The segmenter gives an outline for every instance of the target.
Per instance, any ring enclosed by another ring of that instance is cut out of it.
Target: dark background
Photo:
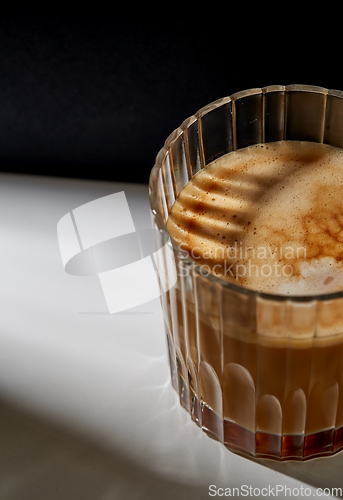
[[[325,11],[315,12],[303,19],[294,14],[287,19],[284,6],[271,13],[261,4],[259,18],[246,3],[236,7],[232,3],[166,4],[128,4],[123,5],[95,2],[90,6],[59,2],[26,2],[0,7],[0,171],[10,172],[147,183],[155,157],[167,136],[189,116],[207,103],[240,90],[274,84],[298,83],[343,89],[343,78],[340,62],[340,47],[333,44],[334,28],[325,23]],[[324,27],[329,29],[327,36],[323,32]]]

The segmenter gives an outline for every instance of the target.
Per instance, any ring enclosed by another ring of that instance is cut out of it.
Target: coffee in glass
[[[176,286],[162,295],[173,385],[179,392],[181,404],[190,412],[192,419],[212,437],[222,442],[231,450],[258,457],[301,460],[334,453],[343,448],[343,253],[341,185],[343,181],[343,129],[339,118],[343,113],[343,97],[340,92],[305,86],[272,87],[244,92],[225,98],[202,109],[170,136],[158,156],[150,180],[150,199],[154,223],[162,244],[169,241],[171,251],[164,254],[165,275],[175,266],[177,274]]]

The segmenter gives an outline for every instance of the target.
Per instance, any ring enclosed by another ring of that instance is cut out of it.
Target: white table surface
[[[316,488],[343,487],[343,455],[301,463],[276,463],[265,460],[257,463],[234,454],[206,436],[190,419],[189,414],[179,406],[178,399],[169,381],[169,371],[159,298],[130,311],[109,315],[98,277],[69,276],[63,269],[58,246],[56,227],[60,218],[72,209],[100,197],[124,190],[131,210],[136,229],[150,227],[147,185],[139,185],[4,174],[0,174],[0,416],[0,499],[38,500],[187,499],[208,499],[210,485],[225,488],[245,486],[255,488],[310,488],[305,491],[316,497]],[[279,491],[278,498],[289,498],[291,493]]]

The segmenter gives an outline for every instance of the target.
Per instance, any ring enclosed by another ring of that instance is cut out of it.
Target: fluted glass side
[[[320,142],[343,148],[343,93],[317,87],[290,85],[253,89],[224,98],[203,108],[173,132],[158,155],[150,179],[150,200],[153,223],[161,240],[159,248],[168,243],[172,250],[162,257],[166,275],[176,268],[177,281],[174,287],[161,295],[170,361],[172,383],[179,395],[181,404],[190,414],[192,419],[211,437],[218,440],[231,450],[244,454],[281,460],[305,460],[313,457],[333,454],[343,448],[343,293],[321,296],[291,297],[263,294],[238,287],[212,275],[205,275],[194,260],[179,247],[168,234],[166,224],[171,207],[183,186],[201,169],[217,158],[231,151],[257,143],[284,140],[302,140]]]

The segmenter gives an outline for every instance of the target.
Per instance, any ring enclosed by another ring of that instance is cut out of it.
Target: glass
[[[163,248],[161,288],[177,271],[176,285],[161,295],[173,387],[178,392],[181,405],[190,413],[192,420],[208,434],[231,450],[241,454],[278,460],[304,460],[314,457],[333,454],[343,449],[343,292],[326,295],[295,297],[265,294],[248,290],[212,275],[202,275],[202,268],[169,237],[166,224],[173,202],[184,185],[201,169],[217,158],[231,151],[258,143],[285,140],[313,141],[343,148],[343,93],[313,86],[291,85],[247,90],[219,100],[206,106],[189,118],[168,137],[151,173],[149,188],[152,217],[159,248]]]

